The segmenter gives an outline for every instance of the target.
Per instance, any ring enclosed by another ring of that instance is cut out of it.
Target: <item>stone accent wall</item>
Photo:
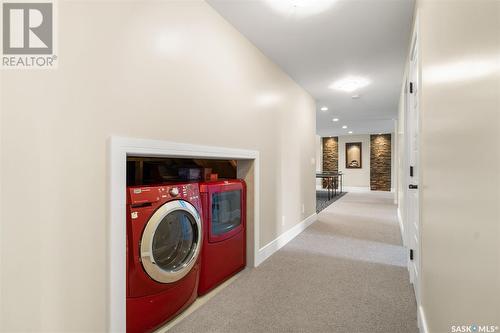
[[[380,135],[370,135],[370,184],[371,190],[386,191],[391,191],[391,167],[392,163],[391,158],[391,134],[384,134]]]
[[[323,155],[323,162],[322,164],[323,172],[338,172],[338,137],[322,137]],[[323,180],[323,188],[327,187],[326,186],[326,180]]]

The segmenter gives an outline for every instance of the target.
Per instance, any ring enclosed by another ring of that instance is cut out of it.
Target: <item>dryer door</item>
[[[166,283],[170,283],[178,281],[188,274],[194,265],[200,253],[202,229],[200,216],[195,207],[186,201],[182,200],[174,200],[166,203],[159,208],[152,216],[146,225],[142,237],[140,248],[142,264],[148,275],[157,282]]]

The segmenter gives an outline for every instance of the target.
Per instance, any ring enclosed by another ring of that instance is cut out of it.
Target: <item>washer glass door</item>
[[[150,277],[159,282],[165,283],[169,283],[177,281],[186,275],[192,268],[199,254],[201,242],[201,221],[198,212],[192,205],[185,201],[181,200],[176,200],[167,203],[160,207],[153,215],[146,225],[143,235],[141,245],[141,257],[144,268]]]

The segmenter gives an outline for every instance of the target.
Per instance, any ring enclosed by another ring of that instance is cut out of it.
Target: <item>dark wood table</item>
[[[316,178],[325,179],[326,181],[326,185],[328,196],[328,200],[330,200],[332,196],[332,195],[337,196],[337,189],[339,189],[340,190],[339,195],[343,190],[342,185],[343,187],[343,174],[341,173],[329,172],[323,172],[321,173],[316,173]],[[331,196],[330,192],[330,190],[332,194]]]

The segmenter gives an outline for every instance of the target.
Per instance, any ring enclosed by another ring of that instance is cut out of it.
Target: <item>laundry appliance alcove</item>
[[[108,275],[107,279],[108,285],[107,316],[109,332],[124,332],[126,328],[126,199],[127,175],[127,157],[133,156],[150,157],[216,159],[237,160],[237,177],[245,180],[247,187],[247,252],[247,266],[258,266],[259,232],[259,151],[179,143],[166,141],[130,138],[112,136],[109,140],[108,147],[108,196],[109,200],[108,211],[108,253],[107,260]]]

